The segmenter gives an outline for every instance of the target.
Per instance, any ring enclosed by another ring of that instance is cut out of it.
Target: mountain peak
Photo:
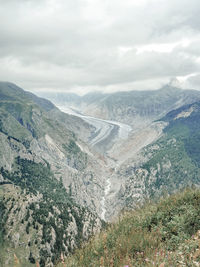
[[[174,77],[175,78],[171,78],[170,82],[167,84],[171,87],[173,87],[182,89],[183,87],[182,81],[181,83],[180,80],[178,78]]]

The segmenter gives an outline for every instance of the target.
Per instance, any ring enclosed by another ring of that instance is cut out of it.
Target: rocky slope
[[[163,195],[163,193],[171,193],[181,188],[194,185],[200,187],[200,166],[199,162],[200,154],[199,143],[200,102],[196,102],[192,104],[183,106],[180,108],[172,111],[165,116],[162,120],[167,126],[164,128],[163,133],[158,140],[148,145],[138,152],[137,156],[130,158],[118,169],[117,177],[125,177],[116,195],[111,197],[109,206],[115,206],[120,209],[125,207],[132,208],[145,201],[146,198],[159,197]]]
[[[57,261],[61,253],[66,254],[79,244],[82,239],[86,239],[102,227],[102,223],[96,214],[101,214],[101,206],[99,202],[103,193],[103,172],[100,161],[95,160],[92,153],[84,142],[77,138],[71,129],[91,129],[86,123],[73,117],[63,114],[50,102],[39,98],[9,83],[0,83],[0,196],[1,213],[0,221],[3,239],[12,254],[4,259],[6,266],[13,266],[13,251],[17,251],[16,257],[21,255],[25,262],[23,266],[28,266],[27,262],[39,261],[41,266],[50,266]],[[7,250],[2,250],[4,256]]]
[[[102,227],[102,223],[99,218],[87,209],[75,203],[71,196],[70,192],[66,192],[61,182],[58,182],[50,171],[41,164],[36,164],[31,161],[19,159],[20,163],[17,171],[11,173],[1,170],[3,176],[7,181],[0,185],[0,211],[1,217],[0,224],[1,228],[0,255],[0,259],[1,266],[14,266],[15,262],[15,257],[20,259],[20,266],[28,266],[37,262],[42,266],[54,266],[59,260],[61,255],[66,256],[78,246],[80,245],[80,242],[88,239],[88,237],[99,231]]]

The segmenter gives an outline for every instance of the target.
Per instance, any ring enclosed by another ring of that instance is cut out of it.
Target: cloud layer
[[[0,68],[1,80],[8,80],[16,83],[24,88],[34,91],[47,90],[54,90],[73,91],[83,93],[94,90],[115,91],[113,90],[148,89],[159,87],[173,77],[181,77],[187,86],[199,89],[200,65],[200,0],[125,0],[38,0],[0,0]]]

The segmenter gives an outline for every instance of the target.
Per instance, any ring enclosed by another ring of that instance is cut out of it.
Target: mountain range
[[[110,94],[92,93],[81,97],[74,94],[46,94],[45,97],[51,99],[54,103],[26,91],[11,83],[5,82],[0,82],[0,227],[0,263],[4,266],[13,266],[19,259],[21,266],[31,266],[38,263],[42,266],[55,266],[59,261],[61,257],[65,257],[92,235],[98,232],[106,225],[106,221],[114,221],[122,210],[131,210],[136,208],[148,199],[158,199],[164,195],[168,195],[188,186],[199,187],[200,183],[200,152],[199,148],[200,134],[200,91],[184,90],[167,85],[156,91],[142,91],[122,92]]]
[[[120,122],[129,124],[133,126],[141,125],[143,128],[144,123],[148,123],[153,120],[160,118],[170,111],[183,105],[195,102],[196,100],[200,100],[200,95],[199,91],[191,90],[185,90],[174,87],[169,84],[158,90],[140,91],[129,91],[112,93],[108,94],[99,92],[89,93],[82,96],[70,93],[53,93],[43,92],[41,95],[49,99],[54,103],[61,106],[66,105],[77,109],[87,115],[103,119],[119,121]]]

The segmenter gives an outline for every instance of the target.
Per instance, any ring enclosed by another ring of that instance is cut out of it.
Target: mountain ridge
[[[92,154],[86,144],[77,137],[74,132],[68,129],[59,118],[63,118],[70,123],[71,117],[62,113],[52,104],[48,101],[39,99],[13,85],[6,83],[0,83],[0,164],[0,209],[1,241],[7,244],[7,249],[2,247],[0,258],[4,258],[3,265],[13,266],[13,258],[11,254],[5,259],[6,249],[12,251],[23,258],[23,266],[28,266],[29,262],[39,262],[41,266],[51,266],[57,262],[61,253],[67,254],[80,244],[81,240],[85,240],[91,235],[99,231],[104,224],[97,214],[97,210],[102,211],[98,200],[103,192],[101,187],[102,181],[101,169],[98,162],[93,159]],[[95,166],[95,172],[91,170],[91,166]],[[96,195],[92,194],[95,189]]]
[[[67,95],[69,94],[61,93],[63,99],[59,98],[59,93],[46,94],[47,97],[57,105],[68,105],[76,108],[84,114],[103,119],[112,120],[137,126],[140,127],[141,119],[144,123],[142,127],[150,122],[163,116],[171,110],[179,107],[185,104],[189,104],[198,100],[200,100],[200,92],[195,90],[185,90],[167,85],[161,88],[161,89],[149,91],[125,91],[105,94],[100,92],[89,93],[83,96],[74,96],[74,100]],[[45,96],[44,92],[41,96]]]

